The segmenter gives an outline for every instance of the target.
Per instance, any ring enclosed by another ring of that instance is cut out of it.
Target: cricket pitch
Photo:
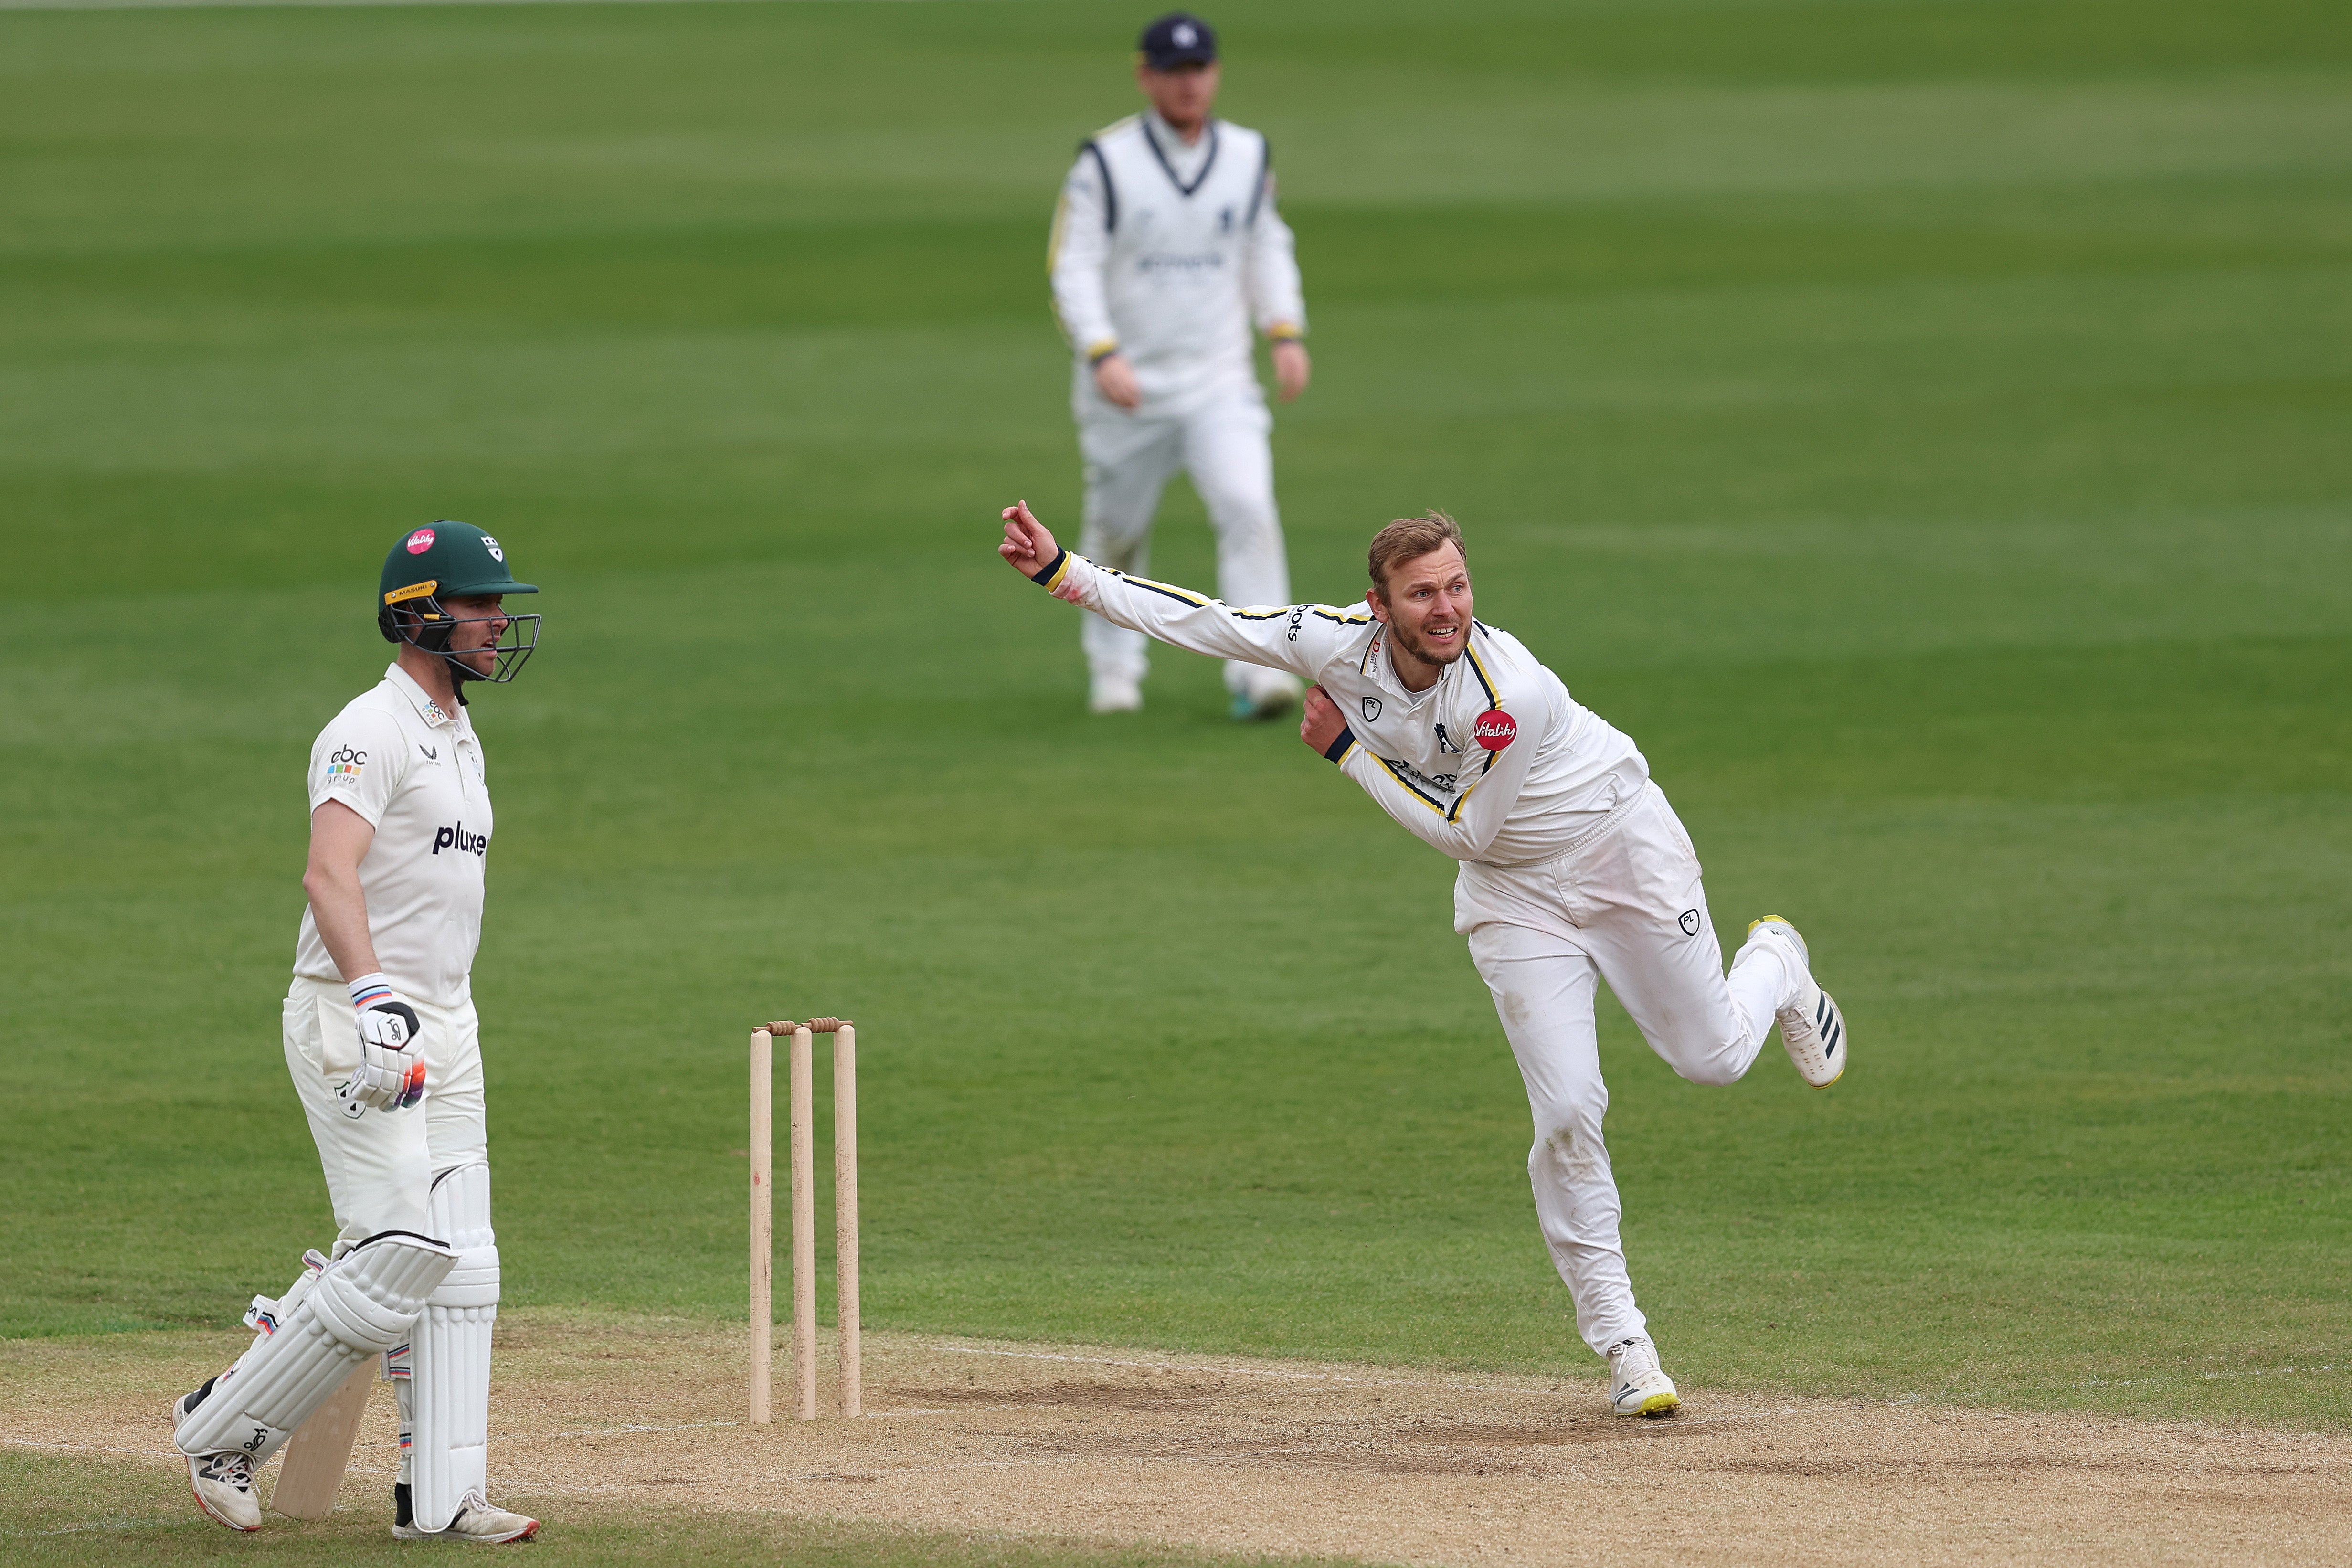
[[[1575,1564],[1623,1562],[1627,1551],[1723,1564],[2307,1562],[2352,1560],[2352,1439],[2343,1436],[1724,1394],[1687,1385],[1681,1416],[1633,1422],[1604,1414],[1600,1379],[1493,1376],[880,1333],[868,1336],[866,1418],[747,1424],[742,1331],[687,1320],[580,1321],[529,1310],[501,1319],[491,1469],[499,1501],[540,1514],[560,1534],[566,1499],[594,1497],[710,1511],[767,1511],[950,1529],[1431,1564]],[[169,1397],[224,1365],[245,1336],[194,1332],[0,1343],[0,1443],[173,1465],[163,1413]],[[390,1392],[379,1383],[339,1508],[383,1507],[394,1462]]]

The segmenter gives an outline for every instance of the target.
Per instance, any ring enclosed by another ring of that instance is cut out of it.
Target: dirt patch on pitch
[[[2352,1562],[2352,1440],[2342,1436],[1723,1394],[1686,1388],[1686,1414],[1666,1422],[1625,1422],[1600,1413],[1600,1381],[1517,1379],[870,1335],[866,1419],[745,1424],[741,1332],[679,1321],[579,1323],[519,1312],[501,1323],[492,1474],[502,1500],[540,1512],[560,1538],[565,1500],[594,1497],[718,1511],[775,1511],[946,1528],[1426,1563],[1584,1564],[1659,1555],[1719,1564]],[[167,1399],[221,1366],[243,1336],[184,1334],[0,1344],[0,1443],[153,1459],[165,1485]],[[380,1508],[393,1471],[391,1401],[381,1384],[341,1506]],[[790,1366],[779,1356],[778,1405],[789,1404]]]

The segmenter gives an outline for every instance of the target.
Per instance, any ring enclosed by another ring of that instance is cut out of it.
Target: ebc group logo
[[[325,783],[330,787],[345,787],[357,785],[366,763],[366,753],[345,745],[339,748],[330,755]]]

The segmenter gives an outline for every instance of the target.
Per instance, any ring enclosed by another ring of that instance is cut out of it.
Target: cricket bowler
[[[537,644],[539,616],[509,614],[503,598],[539,591],[514,579],[499,542],[475,527],[446,520],[407,533],[391,548],[379,583],[376,624],[399,652],[379,684],[352,700],[320,733],[310,752],[308,900],[282,1020],[285,1058],[319,1151],[339,1232],[331,1255],[306,1254],[304,1271],[279,1300],[257,1297],[247,1320],[259,1335],[234,1366],[173,1403],[174,1438],[203,1510],[236,1531],[260,1528],[253,1475],[356,1372],[379,1358],[396,1392],[402,1430],[393,1527],[396,1538],[495,1543],[530,1538],[540,1524],[487,1500],[488,1394],[500,1267],[491,1221],[482,1060],[469,977],[481,931],[486,861],[495,826],[482,749],[467,713],[466,687],[512,680]]]
[[[1442,512],[1391,522],[1373,537],[1364,604],[1239,607],[1113,569],[1061,548],[1024,503],[1005,510],[1002,557],[1055,595],[1118,626],[1198,653],[1261,664],[1309,680],[1300,738],[1359,784],[1398,823],[1459,861],[1454,918],[1489,990],[1524,1079],[1535,1125],[1528,1166],[1541,1232],[1573,1300],[1580,1336],[1611,1368],[1612,1407],[1618,1415],[1665,1415],[1680,1406],[1635,1301],[1620,1239],[1621,1205],[1601,1131],[1608,1099],[1597,1056],[1594,991],[1604,979],[1652,1047],[1685,1079],[1727,1085],[1746,1074],[1775,1025],[1800,1074],[1816,1088],[1835,1083],[1846,1066],[1846,1028],[1835,1003],[1812,977],[1807,946],[1790,922],[1774,916],[1754,921],[1726,977],[1694,847],[1633,742],[1586,708],[1513,636],[1476,620],[1462,531]]]
[[[1150,24],[1141,36],[1135,77],[1150,107],[1085,141],[1062,190],[1048,247],[1055,309],[1074,355],[1072,402],[1084,468],[1083,552],[1119,571],[1145,570],[1155,513],[1165,484],[1180,467],[1188,473],[1216,532],[1219,589],[1234,603],[1276,604],[1290,597],[1285,546],[1275,499],[1268,410],[1253,365],[1253,327],[1270,340],[1273,367],[1283,401],[1296,400],[1310,379],[1305,314],[1292,234],[1276,212],[1269,148],[1264,135],[1212,116],[1222,77],[1216,37],[1205,21],[1178,11]],[[1088,615],[1080,628],[1093,713],[1139,710],[1147,667],[1147,636],[1107,618]],[[1237,658],[1223,671],[1235,719],[1272,718],[1298,702],[1300,684],[1289,672]]]

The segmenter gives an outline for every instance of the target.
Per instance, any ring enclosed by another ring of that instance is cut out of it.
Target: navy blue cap
[[[1150,23],[1140,37],[1139,48],[1145,66],[1155,70],[1169,70],[1186,63],[1213,64],[1218,58],[1215,34],[1207,23],[1186,12],[1172,12]]]

